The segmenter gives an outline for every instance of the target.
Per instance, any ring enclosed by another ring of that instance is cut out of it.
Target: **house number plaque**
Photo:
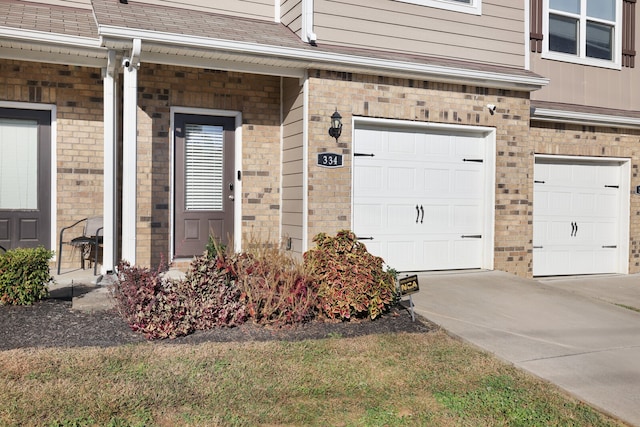
[[[318,153],[317,160],[317,165],[321,167],[332,168],[337,168],[343,166],[343,155],[335,153],[327,152]]]

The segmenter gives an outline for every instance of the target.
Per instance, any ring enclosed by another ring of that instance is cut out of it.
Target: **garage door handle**
[[[577,236],[578,229],[578,225],[577,222],[571,222],[572,231],[571,232],[571,236],[573,237]]]
[[[482,238],[482,235],[478,234],[479,235],[462,235],[461,238],[478,238],[476,239]]]
[[[617,245],[603,245],[602,248],[617,248]]]
[[[374,238],[372,237],[357,237],[358,240],[374,240]]]
[[[544,247],[542,246],[533,246],[533,249],[541,249]]]
[[[422,205],[418,206],[417,204],[416,206],[416,210],[417,214],[416,219],[416,223],[419,223],[417,222],[423,223],[424,217],[424,209]]]

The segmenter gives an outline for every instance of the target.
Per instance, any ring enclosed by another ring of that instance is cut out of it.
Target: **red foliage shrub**
[[[357,317],[368,316],[373,320],[388,309],[395,301],[396,286],[394,273],[384,271],[382,258],[370,254],[364,245],[357,240],[355,234],[346,230],[341,230],[334,238],[322,233],[313,237],[317,247],[308,251],[304,255],[305,268],[313,275],[318,287],[318,307],[325,316],[332,319],[349,319],[353,316]]]

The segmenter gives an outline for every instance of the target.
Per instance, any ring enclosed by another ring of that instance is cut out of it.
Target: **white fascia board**
[[[241,54],[283,58],[296,61],[302,69],[314,68],[329,69],[341,68],[370,74],[372,70],[387,74],[412,76],[426,80],[451,81],[503,88],[514,88],[520,90],[536,90],[548,84],[549,80],[545,78],[474,70],[393,60],[389,60],[353,55],[268,45],[192,36],[187,36],[143,30],[134,30],[126,28],[100,26],[99,31],[103,46],[114,48],[122,47],[122,43],[135,38],[143,39],[143,44],[155,44],[179,46],[190,48],[219,50]]]
[[[100,68],[104,67],[107,63],[107,58],[97,58],[89,56],[85,56],[80,53],[72,54],[73,53],[63,54],[38,50],[30,50],[0,47],[0,58],[6,59],[55,64],[69,65]]]
[[[12,28],[8,27],[0,27],[0,38],[8,38],[30,42],[36,42],[56,45],[59,46],[63,45],[77,48],[77,47],[94,49],[99,50],[105,50],[101,47],[99,39],[77,36],[59,34],[47,32]]]
[[[640,129],[640,118],[628,117],[600,114],[589,113],[550,109],[531,107],[531,119],[540,121],[566,123],[597,126],[636,129]]]
[[[0,44],[5,44],[0,50],[0,57],[10,59],[84,66],[102,67],[106,64],[107,50],[102,46],[97,38],[92,38],[64,35],[46,32],[20,29],[5,27],[0,27]],[[53,46],[62,52],[49,52]],[[8,43],[2,43],[2,40],[8,40]]]

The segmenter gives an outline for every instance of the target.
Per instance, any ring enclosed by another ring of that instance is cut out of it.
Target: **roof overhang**
[[[4,27],[0,27],[0,57],[10,59],[95,67],[105,67],[107,60],[107,49],[100,45],[99,39],[57,34],[53,33]]]
[[[470,84],[487,87],[525,91],[537,90],[549,83],[548,79],[537,76],[436,65],[423,62],[381,58],[319,49],[287,47],[159,32],[110,26],[99,26],[101,45],[106,48],[124,51],[131,49],[133,38],[142,40],[141,61],[146,62],[262,73],[293,77],[302,77],[307,69],[318,69],[369,74],[373,73],[387,76],[461,84]]]
[[[640,129],[640,118],[608,114],[603,114],[548,108],[540,108],[533,106],[531,108],[531,120],[546,122],[563,123],[575,124],[589,126],[612,127],[617,128]]]

